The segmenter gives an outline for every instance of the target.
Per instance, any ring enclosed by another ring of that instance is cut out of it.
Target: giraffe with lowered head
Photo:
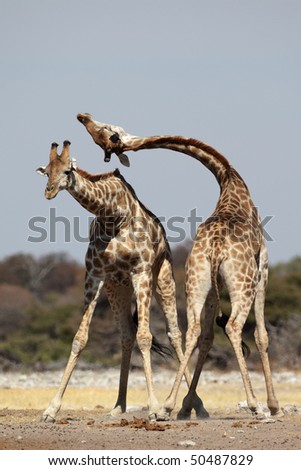
[[[262,363],[267,392],[267,404],[272,415],[282,415],[274,391],[268,355],[268,337],[264,320],[264,304],[268,273],[268,255],[258,212],[253,203],[248,189],[243,179],[224,156],[210,146],[196,139],[177,136],[163,136],[141,137],[128,134],[121,128],[96,121],[88,114],[80,114],[76,117],[86,128],[94,140],[105,152],[105,157],[108,161],[113,152],[123,161],[125,151],[159,148],[172,150],[186,154],[198,160],[212,172],[220,187],[220,196],[212,216],[199,226],[193,246],[186,263],[186,283],[188,328],[186,334],[186,347],[185,354],[170,394],[165,403],[165,411],[168,415],[175,405],[176,398],[182,375],[193,351],[198,342],[199,352],[192,382],[188,393],[184,399],[178,417],[184,419],[190,417],[197,385],[207,354],[211,347],[214,335],[213,327],[215,317],[218,325],[223,326],[236,354],[246,394],[248,406],[255,415],[259,416],[260,412],[251,382],[242,348],[242,330],[253,303],[256,323],[255,340]],[[222,284],[226,287],[229,293],[231,304],[231,313],[229,318],[219,310],[219,294]],[[204,317],[201,328],[201,312]]]
[[[86,271],[84,295],[84,311],[81,323],[73,340],[70,356],[57,393],[43,414],[44,421],[53,422],[61,406],[63,395],[81,352],[87,344],[90,324],[102,287],[105,291],[121,333],[122,354],[118,397],[112,414],[117,415],[126,411],[126,396],[131,353],[136,339],[143,358],[148,395],[149,419],[156,419],[159,415],[159,405],[154,391],[151,364],[150,351],[152,344],[152,337],[149,326],[150,306],[153,291],[165,315],[169,339],[176,352],[179,362],[183,360],[181,333],[178,326],[174,278],[173,277],[170,250],[163,227],[155,215],[150,212],[138,199],[133,189],[122,176],[118,169],[110,173],[93,175],[76,167],[74,160],[70,158],[70,142],[65,141],[60,156],[57,151],[58,144],[52,143],[49,164],[45,167],[40,167],[37,172],[48,177],[45,193],[47,199],[53,199],[61,190],[66,189],[75,200],[95,216],[90,228],[90,241],[86,256]],[[136,301],[138,318],[138,327],[134,322],[131,307],[133,295]],[[195,399],[194,405],[199,413],[206,413],[199,398]],[[191,380],[187,370],[186,381],[190,386]]]

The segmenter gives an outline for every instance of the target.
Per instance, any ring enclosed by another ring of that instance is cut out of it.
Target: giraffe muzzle
[[[53,183],[52,185],[46,186],[45,193],[45,198],[49,200],[53,199],[57,194],[59,190],[58,187],[57,189]]]

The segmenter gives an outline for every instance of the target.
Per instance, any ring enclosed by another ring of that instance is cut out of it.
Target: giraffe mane
[[[194,138],[186,138],[179,136],[172,136],[172,143],[178,144],[191,145],[196,147],[210,154],[216,158],[225,168],[230,169],[231,166],[229,162],[226,157],[225,157],[214,148],[211,146],[201,141]],[[170,136],[163,136],[158,138],[157,143],[158,145],[171,143]]]
[[[114,172],[114,174],[126,187],[127,188],[143,210],[145,212],[151,217],[153,221],[157,223],[160,227],[168,247],[169,247],[168,241],[167,240],[165,228],[159,218],[148,208],[141,202],[136,193],[134,189],[125,179],[119,171],[117,168]]]
[[[115,175],[116,171],[120,172],[118,171],[120,170],[116,170],[113,172],[104,173],[100,174],[92,174],[83,169],[77,168],[76,170],[80,175],[81,176],[91,182],[97,182],[103,180],[105,180],[113,176],[117,176]]]
[[[112,177],[117,177],[123,184],[128,190],[134,198],[139,204],[143,211],[147,213],[160,227],[167,244],[168,244],[166,236],[166,231],[159,218],[149,209],[141,202],[136,193],[134,189],[126,180],[122,175],[118,169],[116,169],[112,172],[105,173],[101,174],[91,174],[85,170],[78,168],[75,170],[84,178],[93,183],[106,180]]]

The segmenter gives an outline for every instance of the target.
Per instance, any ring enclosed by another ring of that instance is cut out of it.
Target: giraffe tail
[[[171,350],[168,346],[161,344],[153,335],[152,342],[151,351],[152,351],[164,358],[169,357],[173,358],[173,355]]]
[[[220,312],[218,316],[216,318],[216,324],[223,329],[223,330],[227,337],[226,329],[225,329],[229,318],[230,317],[222,312]],[[242,342],[242,348],[243,356],[246,358],[248,358],[250,354],[250,349],[248,345],[243,341]]]
[[[171,349],[167,346],[160,343],[158,339],[154,336],[153,335],[152,340],[151,351],[159,355],[164,358],[169,357],[173,358],[173,355]],[[138,323],[138,313],[137,308],[136,308],[133,315],[133,320],[137,329]]]

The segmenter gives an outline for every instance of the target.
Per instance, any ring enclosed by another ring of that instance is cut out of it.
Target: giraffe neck
[[[102,175],[92,175],[78,168],[77,170],[73,170],[70,176],[71,182],[68,191],[81,206],[96,216],[101,219],[106,217],[110,217],[110,223],[116,223],[120,224],[128,215],[129,211],[129,201],[130,196],[121,183],[118,177],[119,171]]]
[[[142,137],[142,138],[134,136],[131,140],[125,142],[125,146],[123,147],[123,151],[131,150],[135,151],[144,149],[163,148],[183,153],[188,155],[204,164],[215,176],[220,186],[222,187],[229,177],[229,173],[231,166],[226,158],[210,146],[202,142],[192,138],[188,138],[177,136],[162,136]]]
[[[154,229],[153,236],[158,244],[162,236],[167,245],[165,230],[160,220],[138,199],[134,189],[130,186],[117,169],[112,173],[101,175],[92,175],[78,168],[73,170],[70,176],[72,180],[70,185],[68,191],[84,208],[95,215],[98,220],[98,234],[101,239],[106,242],[116,236],[122,228],[130,228],[131,226],[134,231],[132,237],[136,233],[142,233],[142,238],[145,237],[144,229],[148,231]],[[143,219],[151,225],[143,225],[143,230],[141,230],[141,222]]]
[[[249,217],[253,218],[256,211],[252,202],[249,191],[244,181],[235,169],[232,167],[227,159],[212,147],[196,139],[177,136],[162,136],[140,137],[133,136],[124,143],[123,151],[131,150],[136,151],[144,149],[163,148],[183,153],[188,155],[197,160],[207,167],[214,175],[220,187],[221,191],[220,197],[213,215],[224,214],[230,215],[233,214],[245,217]]]

